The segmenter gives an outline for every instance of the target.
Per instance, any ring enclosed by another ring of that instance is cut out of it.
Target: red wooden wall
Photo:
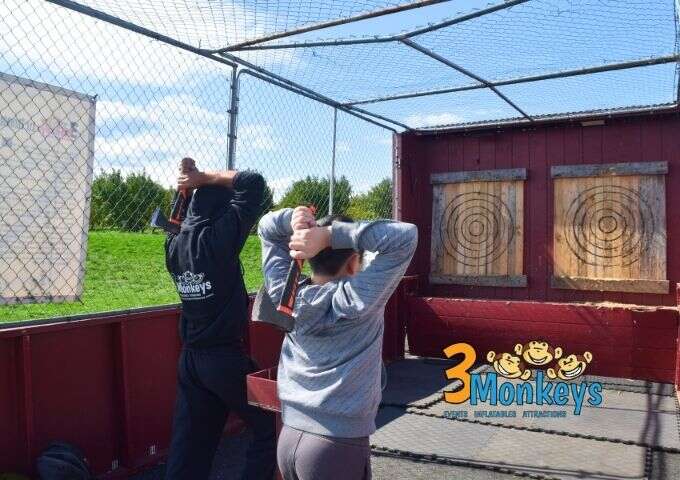
[[[607,118],[604,125],[584,126],[579,122],[543,124],[534,126],[432,134],[406,133],[396,138],[395,159],[397,218],[417,224],[419,228],[419,245],[409,273],[419,279],[403,303],[402,315],[406,318],[409,348],[416,355],[441,356],[444,348],[455,342],[470,342],[483,355],[489,350],[512,352],[514,344],[541,338],[572,353],[588,350],[595,356],[589,371],[605,375],[653,380],[673,383],[680,368],[678,345],[678,316],[675,287],[680,280],[680,170],[680,112],[653,115]],[[668,295],[564,290],[551,288],[553,227],[553,186],[549,168],[554,165],[590,164],[667,161],[670,172],[666,175],[667,233],[667,274],[671,287]],[[428,283],[432,206],[432,190],[429,174],[453,171],[504,169],[526,167],[524,227],[524,271],[528,278],[528,286],[519,288],[433,285]]]
[[[0,472],[32,473],[35,458],[51,441],[62,440],[74,443],[82,448],[96,473],[108,477],[124,477],[147,465],[156,463],[166,454],[169,443],[176,382],[176,365],[180,347],[177,326],[179,308],[171,307],[35,325],[28,323],[0,327]],[[265,325],[251,323],[248,334],[248,350],[262,369],[277,365],[283,336],[279,331]],[[395,295],[387,307],[383,353],[387,362],[404,356],[404,320],[397,315]]]
[[[422,292],[436,296],[569,302],[577,301],[598,302],[606,301],[645,305],[676,305],[674,284],[680,282],[680,248],[673,248],[680,243],[680,113],[665,114],[607,119],[604,126],[582,126],[580,122],[549,124],[528,128],[508,127],[501,130],[487,130],[458,133],[419,135],[408,133],[398,137],[399,149],[398,187],[400,219],[416,223],[419,227],[420,240],[411,272],[426,276],[429,270],[432,205],[432,188],[429,182],[430,174],[450,171],[525,168],[529,171],[525,186],[525,218],[524,271],[528,278],[528,287],[522,288],[430,285],[421,281]],[[667,268],[671,287],[668,295],[564,290],[550,288],[552,265],[553,192],[550,167],[555,165],[590,164],[665,161],[669,163],[669,172],[666,176],[667,231],[668,243]]]

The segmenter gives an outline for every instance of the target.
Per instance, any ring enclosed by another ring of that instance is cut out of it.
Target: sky
[[[0,71],[97,96],[95,173],[119,169],[125,174],[143,171],[162,184],[171,186],[178,160],[187,155],[195,157],[201,169],[217,169],[226,166],[230,68],[38,0],[4,0],[0,4]],[[415,38],[421,44],[492,80],[677,52],[673,0],[616,2],[608,0],[533,0],[504,14]],[[241,77],[236,168],[254,168],[265,174],[278,199],[294,181],[307,175],[329,176],[332,158],[333,108],[282,90],[246,74]],[[470,84],[472,80],[402,45],[381,45],[285,50],[245,54],[245,58],[342,101]],[[532,114],[538,114],[673,101],[678,79],[675,63],[656,67],[501,88]],[[196,0],[196,8],[178,11],[192,2],[173,0],[148,4],[139,0],[91,1],[94,6],[110,6],[113,14],[132,12],[142,22],[152,9],[160,29],[208,48],[222,46],[224,41],[260,34],[283,21],[285,12],[271,8],[256,14],[251,0],[237,3]],[[357,194],[391,175],[392,133],[340,112],[338,116],[336,151],[336,175],[346,175]],[[423,126],[517,116],[515,111],[487,90],[371,104],[370,109],[416,126]],[[285,41],[393,34],[487,5],[483,0],[456,0],[435,6],[300,36]],[[312,13],[296,10],[296,15],[322,15],[350,2],[321,1]]]

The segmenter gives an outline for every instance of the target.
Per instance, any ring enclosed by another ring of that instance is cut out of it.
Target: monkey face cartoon
[[[553,379],[558,377],[563,380],[572,380],[580,376],[585,372],[587,364],[591,362],[593,357],[590,352],[586,351],[583,355],[578,355],[572,354],[557,361],[558,367],[557,372],[553,368],[547,369],[547,374],[550,379]]]
[[[506,378],[513,379],[519,378],[523,380],[528,380],[531,376],[531,370],[526,369],[520,358],[508,353],[497,354],[491,350],[487,355],[488,362],[492,364],[495,371],[502,376]]]
[[[547,342],[539,341],[532,341],[523,345],[521,344],[517,344],[514,349],[516,354],[522,358],[527,364],[538,366],[543,366],[548,364],[555,359],[559,359],[562,355],[563,351],[561,347],[552,348]]]

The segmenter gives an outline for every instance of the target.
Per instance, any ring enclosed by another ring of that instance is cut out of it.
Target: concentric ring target
[[[627,266],[638,261],[642,252],[649,246],[656,227],[653,213],[647,201],[634,190],[625,187],[609,185],[589,188],[580,193],[570,205],[566,215],[565,237],[570,250],[583,262],[592,265],[611,267],[616,266]]]
[[[477,266],[490,264],[507,250],[512,240],[515,228],[511,212],[500,196],[482,192],[467,192],[455,196],[445,209],[440,226],[440,233],[442,242],[448,254],[455,258],[459,263],[469,266]]]

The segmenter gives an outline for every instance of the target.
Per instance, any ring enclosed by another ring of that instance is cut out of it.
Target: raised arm
[[[282,294],[291,260],[288,243],[293,231],[291,223],[293,213],[293,209],[288,208],[268,213],[261,218],[258,227],[258,234],[260,238],[262,250],[262,261],[265,287],[274,304],[278,304]]]
[[[334,222],[331,228],[330,237],[331,247],[335,249],[351,248],[360,251],[376,252],[376,256],[367,267],[355,276],[340,282],[333,298],[333,308],[338,316],[351,318],[368,311],[383,308],[404,274],[412,258],[416,248],[418,235],[416,225],[392,221],[377,221],[368,224]]]
[[[254,224],[262,213],[265,190],[265,179],[258,173],[246,170],[242,171],[231,170],[202,172],[196,170],[180,175],[178,181],[178,187],[193,188],[212,185],[225,187],[233,190],[233,196],[228,213],[216,221],[214,226],[223,242],[227,245],[233,242],[240,250]]]
[[[311,258],[324,248],[345,249],[375,252],[377,255],[369,265],[355,276],[340,280],[332,300],[332,306],[337,318],[352,318],[372,310],[382,308],[390,297],[407,268],[415,251],[417,243],[417,228],[411,224],[384,220],[368,223],[335,222],[329,227],[318,227],[296,232],[291,240],[290,247],[295,258]]]

